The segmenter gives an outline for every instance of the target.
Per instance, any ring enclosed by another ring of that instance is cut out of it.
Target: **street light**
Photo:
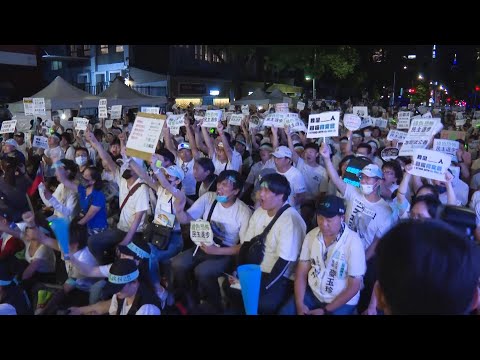
[[[305,78],[306,82],[307,81],[313,80],[312,84],[313,88],[313,100],[317,99],[316,98],[316,93],[315,82],[315,78],[309,75],[306,75]]]
[[[423,80],[424,78],[421,73],[420,75],[419,73],[418,78],[419,80]]]

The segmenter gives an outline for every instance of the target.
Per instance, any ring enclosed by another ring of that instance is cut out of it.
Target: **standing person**
[[[362,243],[357,233],[351,230],[346,226],[344,217],[346,210],[342,199],[333,195],[329,195],[320,200],[317,211],[317,219],[318,227],[309,232],[304,240],[295,276],[295,294],[283,308],[280,312],[281,315],[349,315],[353,313],[360,297],[360,290],[362,279],[366,269],[365,254]]]
[[[72,143],[72,135],[68,132],[64,132],[61,136],[60,146],[64,152],[65,154],[65,158],[70,160],[75,161],[75,148],[71,145]]]
[[[42,148],[37,150],[41,152],[43,162],[45,166],[44,175],[47,178],[54,176],[54,170],[52,167],[53,163],[64,158],[65,154],[63,150],[60,146],[61,137],[59,133],[53,132],[48,138],[48,148],[44,152]]]
[[[17,150],[21,152],[24,156],[26,160],[28,158],[27,145],[25,142],[25,133],[22,132],[18,132],[14,134],[14,139],[17,143]]]

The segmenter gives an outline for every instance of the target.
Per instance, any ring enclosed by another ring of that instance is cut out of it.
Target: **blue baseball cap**
[[[383,173],[379,166],[375,164],[369,164],[362,169],[361,173],[369,177],[377,177],[381,179],[383,179]]]

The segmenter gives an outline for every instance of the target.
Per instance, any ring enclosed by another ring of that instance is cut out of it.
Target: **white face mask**
[[[107,171],[103,171],[101,176],[102,180],[109,181],[113,181],[114,179],[113,173]]]
[[[375,184],[372,185],[368,184],[360,184],[362,193],[365,195],[370,195],[374,190]]]
[[[76,164],[79,166],[84,166],[87,162],[87,157],[81,156],[77,156],[75,159]]]
[[[369,132],[364,132],[365,137],[371,137],[371,134],[373,133]]]

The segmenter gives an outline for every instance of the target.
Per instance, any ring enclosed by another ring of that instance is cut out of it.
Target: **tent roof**
[[[253,93],[236,101],[235,101],[231,104],[237,105],[258,104],[269,104],[270,100],[268,96],[265,92],[258,88],[257,88]]]
[[[277,88],[278,89],[274,89],[271,94],[268,95],[271,101],[269,102],[272,104],[280,103],[284,103],[285,98],[289,99],[288,100],[287,103],[291,104],[291,98],[286,94]]]
[[[35,98],[45,98],[45,105],[47,110],[54,110],[84,107],[97,107],[100,98],[82,90],[72,85],[59,76],[57,76],[49,85],[30,97]],[[13,104],[15,106],[21,103],[21,108],[23,111],[23,100]]]
[[[168,102],[165,96],[148,96],[134,90],[128,86],[124,82],[124,78],[118,76],[106,90],[99,94],[99,98],[106,98],[108,106],[115,105],[131,106],[148,105],[158,105],[165,104]]]

